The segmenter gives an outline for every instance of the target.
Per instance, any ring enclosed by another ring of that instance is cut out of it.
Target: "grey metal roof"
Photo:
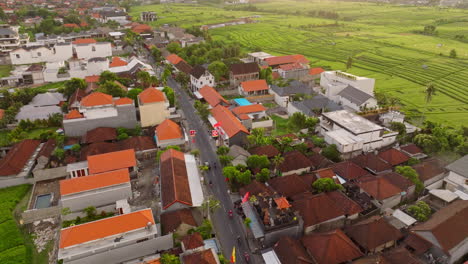
[[[468,155],[465,155],[465,156],[461,158],[446,166],[446,170],[447,169],[465,177],[468,178]]]
[[[21,108],[15,119],[19,121],[20,120],[24,120],[28,119],[32,121],[40,119],[47,119],[52,115],[56,113],[62,113],[60,107],[56,106],[49,106],[37,107],[29,105],[28,105],[21,107]]]
[[[46,106],[57,105],[62,101],[67,101],[61,93],[54,93],[48,92],[46,93],[39,94],[34,97],[29,105],[34,106]]]
[[[326,97],[322,95],[316,95],[311,99],[305,99],[307,100],[291,102],[291,104],[300,110],[306,115],[310,116],[314,116],[315,114],[312,109],[320,109],[324,110],[333,111],[341,110],[344,108]]]
[[[372,95],[366,93],[350,85],[347,86],[347,87],[337,94],[340,96],[347,99],[351,102],[359,106],[363,104],[370,98],[372,98]]]
[[[280,96],[287,96],[297,94],[312,94],[312,89],[307,85],[295,80],[289,84],[289,86],[284,87],[280,87],[275,85],[271,85],[271,89]]]

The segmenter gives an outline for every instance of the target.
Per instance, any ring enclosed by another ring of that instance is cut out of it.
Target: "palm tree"
[[[426,88],[425,90],[426,96],[426,102],[429,103],[432,99],[433,95],[435,95],[436,91],[436,89],[433,83],[429,83]]]
[[[282,157],[279,153],[278,155],[274,156],[272,160],[272,161],[274,165],[274,174],[276,175],[277,168],[284,162],[284,157]]]
[[[210,213],[213,213],[216,209],[220,208],[220,201],[216,199],[212,196],[208,196],[205,200],[201,206],[204,212],[206,209],[206,213],[208,217],[209,220],[210,218]]]

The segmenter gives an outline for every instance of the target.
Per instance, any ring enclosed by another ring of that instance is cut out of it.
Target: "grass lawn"
[[[12,69],[11,65],[0,65],[0,78],[9,76]]]
[[[26,132],[26,136],[22,139],[40,139],[40,135],[45,132],[50,131],[54,132],[59,128],[57,127],[52,127],[48,128],[42,128],[34,129],[30,131]],[[11,143],[9,139],[8,140],[8,135],[9,131],[7,130],[4,130],[0,131],[0,147],[11,145]]]
[[[246,16],[257,16],[257,23],[210,29],[213,39],[240,43],[243,52],[247,53],[257,49],[276,55],[303,54],[311,61],[311,66],[337,70],[346,70],[346,62],[349,56],[353,58],[353,65],[347,72],[376,79],[375,91],[392,95],[400,99],[403,110],[411,117],[424,116],[429,120],[456,126],[468,122],[468,43],[454,39],[456,34],[468,34],[466,18],[466,10],[434,7],[423,7],[401,6],[376,3],[353,2],[273,0],[266,3],[255,3],[256,11],[232,11],[221,7],[183,4],[136,6],[130,12],[132,16],[139,17],[141,11],[156,11],[160,19],[150,24],[156,26],[168,23],[187,28],[200,25],[227,21]],[[437,92],[430,104],[425,102],[424,88],[431,82],[435,84]],[[438,35],[432,36],[418,34],[414,31],[423,30],[425,25],[437,25]],[[330,19],[318,17],[312,11],[333,11],[338,13],[339,19]],[[448,55],[452,49],[456,50],[458,57],[449,59]]]
[[[27,257],[28,248],[25,244],[25,240],[22,232],[18,226],[13,214],[16,206],[23,198],[27,194],[31,187],[30,185],[22,185],[0,189],[0,237],[2,238],[0,242],[0,263],[5,264],[15,264],[30,263],[31,259]]]
[[[280,117],[276,115],[270,115],[271,119],[273,119],[274,123],[274,128],[272,131],[272,136],[278,136],[286,134],[291,133],[291,132],[288,127],[288,119],[285,119]]]
[[[269,102],[267,103],[263,103],[261,104],[267,108],[274,108],[279,106],[275,103],[273,102]]]

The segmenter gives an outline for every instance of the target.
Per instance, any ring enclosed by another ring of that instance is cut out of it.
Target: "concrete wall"
[[[112,52],[111,43],[109,42],[101,42],[103,43],[84,44],[80,44],[76,45],[75,44],[73,48],[76,54],[78,59],[87,59],[99,57],[105,58],[106,57],[112,56]]]
[[[118,185],[114,186],[111,186],[107,188],[102,188],[85,192],[74,194],[66,195],[61,197],[62,208],[70,208],[71,211],[74,212],[80,211],[90,206],[100,207],[113,204],[114,205],[117,200],[128,199],[132,197],[132,192],[130,183],[127,183]]]
[[[94,252],[90,251],[85,254],[83,254],[82,258],[71,260],[64,260],[64,263],[69,264],[86,264],[107,263],[109,264],[120,263],[131,260],[136,259],[143,256],[155,254],[153,253],[163,251],[174,247],[173,242],[172,233],[165,236],[161,236],[138,243],[134,241],[130,241],[126,244],[125,242],[119,243],[119,246],[100,252]]]
[[[396,194],[398,195],[393,196],[381,201],[380,204],[381,204],[380,208],[382,212],[387,208],[392,208],[398,205],[401,201],[401,196],[400,194]]]
[[[98,127],[112,127],[116,128],[121,127],[132,129],[136,126],[137,122],[136,117],[136,111],[134,106],[126,105],[124,106],[117,106],[118,114],[119,115],[110,117],[95,119],[88,119],[84,118],[78,119],[66,120],[65,119],[63,123],[66,136],[83,136],[88,131]]]
[[[168,146],[175,145],[183,145],[185,144],[185,140],[184,138],[180,138],[178,139],[173,139],[169,140],[157,141],[157,146],[160,148],[164,148]]]
[[[69,174],[66,171],[66,166],[62,166],[62,167],[53,168],[36,170],[33,171],[34,181],[35,182],[60,178],[65,177]]]
[[[244,132],[240,132],[233,136],[234,137],[229,138],[229,144],[230,146],[234,145],[245,146],[243,145],[247,144],[247,134],[243,133]]]
[[[256,121],[252,122],[252,128],[268,128],[273,126],[273,120],[271,119],[263,121]]]
[[[54,207],[50,207],[41,209],[35,209],[24,211],[21,216],[25,224],[32,223],[32,222],[48,218],[59,216],[61,213],[62,208],[59,206],[52,206]]]
[[[268,231],[265,235],[263,242],[263,243],[266,247],[270,247],[274,245],[281,237],[286,236],[290,236],[296,238],[300,238],[301,235],[303,231],[302,226],[298,224],[299,225],[291,226],[286,228],[282,228],[277,230],[272,231]]]
[[[465,238],[463,241],[449,251],[450,255],[451,255],[448,263],[451,264],[452,264],[458,260],[462,260],[461,259],[468,251],[468,238]]]
[[[139,105],[140,115],[141,126],[146,127],[158,125],[164,121],[170,114],[169,110],[167,109],[166,104],[165,102],[158,102],[154,103],[146,104],[141,104]]]
[[[19,177],[1,177],[0,182],[0,189],[3,188],[25,184],[34,184],[34,180],[33,178]]]
[[[39,47],[35,49],[27,50],[23,49],[19,49],[16,51],[10,53],[10,58],[13,65],[28,64],[50,62],[65,61],[69,59],[73,56],[72,49],[72,44],[68,45],[57,45],[52,48],[43,47]],[[17,54],[19,57],[18,59]]]
[[[258,72],[254,73],[244,74],[237,75],[233,75],[231,71],[230,74],[230,83],[231,87],[237,87],[241,82],[253,80],[258,80],[259,78],[259,74]]]

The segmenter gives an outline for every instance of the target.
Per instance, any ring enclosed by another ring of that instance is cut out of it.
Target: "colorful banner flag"
[[[248,201],[249,195],[251,193],[247,192],[243,198],[242,201],[242,203],[244,203]]]
[[[213,127],[216,127],[214,128],[219,127],[221,126],[221,123],[219,122],[213,125]]]
[[[236,261],[236,252],[235,247],[234,245],[231,257],[231,263],[235,263]]]

